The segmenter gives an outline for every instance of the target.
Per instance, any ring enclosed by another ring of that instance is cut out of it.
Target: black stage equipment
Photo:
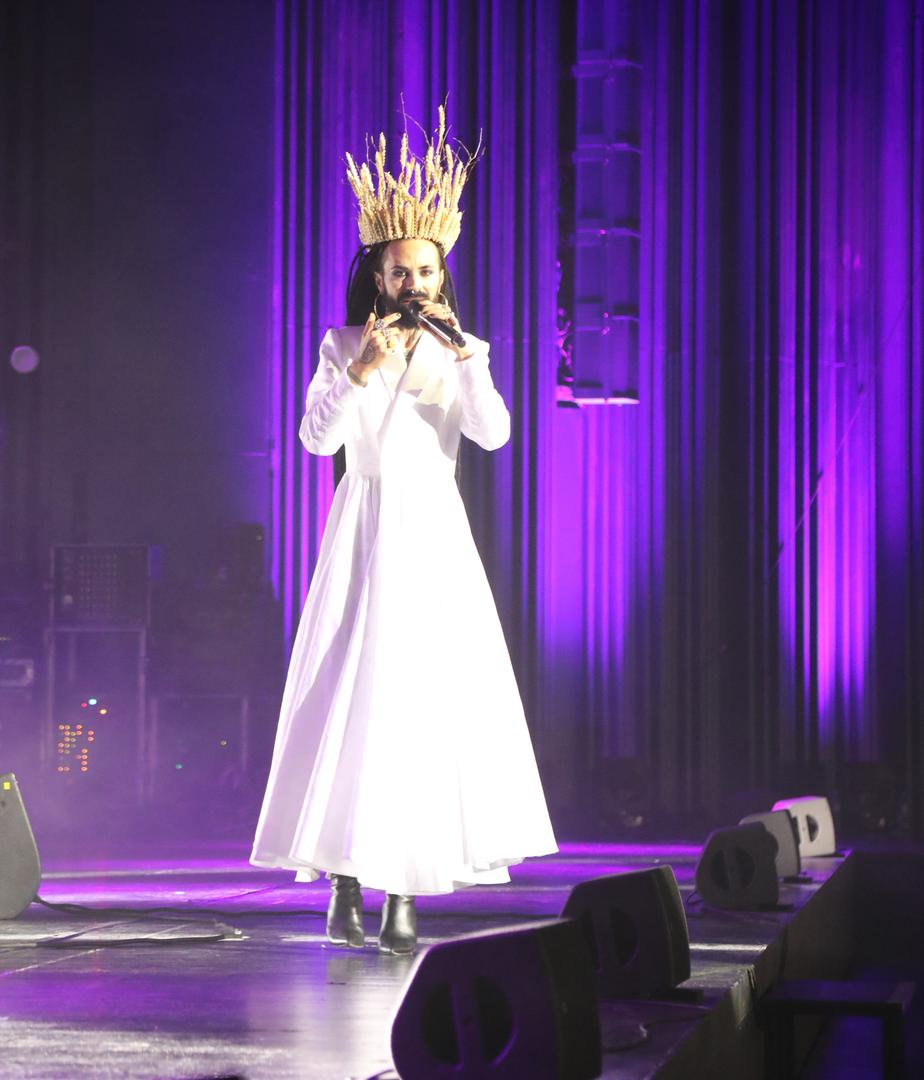
[[[886,762],[844,762],[839,768],[837,815],[838,827],[848,835],[889,833],[903,826],[901,788],[894,770]]]
[[[209,812],[218,820],[232,822],[253,815],[247,784],[249,758],[250,704],[248,697],[232,694],[164,694],[153,697],[150,709],[144,798],[153,804],[162,804],[165,799],[177,810],[197,807],[200,813]]]
[[[14,919],[29,906],[37,894],[41,874],[38,852],[17,782],[13,773],[0,774],[0,919]]]
[[[779,898],[779,882],[776,870],[775,853],[776,841],[762,824],[752,824],[716,830],[709,835],[697,865],[695,878],[696,888],[705,903],[718,908],[744,910],[776,906]]]
[[[52,598],[51,625],[56,627],[139,628],[147,626],[150,620],[150,584],[153,549],[145,545],[88,545],[55,545],[52,554]]]
[[[796,821],[799,840],[800,853],[803,858],[808,857],[832,855],[836,852],[835,830],[832,812],[827,798],[818,796],[804,796],[777,801],[772,810],[788,810]]]
[[[402,1080],[437,1080],[441,1077],[477,1080],[592,1080],[602,1071],[601,1041],[594,975],[580,925],[568,919],[530,924],[510,931],[476,933],[434,945],[419,957],[411,971],[407,989],[393,1021],[391,1043],[394,1064]]]
[[[597,977],[601,998],[635,997],[669,991],[690,977],[690,954],[688,930],[682,900],[673,870],[668,865],[584,881],[573,888],[561,916],[576,920],[581,927],[588,945]]]
[[[0,689],[29,689],[35,684],[35,660],[31,658],[6,658],[0,657]]]
[[[788,810],[777,810],[747,815],[740,820],[739,825],[760,824],[771,834],[776,844],[775,864],[778,877],[787,880],[798,878],[801,871],[801,862],[799,850],[798,834],[795,822]]]

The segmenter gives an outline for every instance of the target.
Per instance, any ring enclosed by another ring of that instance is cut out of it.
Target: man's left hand
[[[420,313],[428,317],[439,319],[446,322],[456,330],[462,333],[460,325],[454,313],[449,305],[432,300],[418,300]],[[468,346],[460,347],[450,343],[445,343],[446,347],[455,352],[458,361],[467,360],[474,352]]]

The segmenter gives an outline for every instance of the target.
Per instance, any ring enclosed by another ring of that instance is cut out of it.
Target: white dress
[[[496,609],[453,475],[461,433],[491,451],[509,440],[510,416],[490,377],[487,344],[469,336],[475,355],[462,362],[425,332],[407,366],[399,354],[371,374],[367,388],[354,386],[345,371],[359,344],[362,327],[342,327],[325,335],[299,435],[308,451],[329,455],[346,445],[346,473],[335,494],[293,651],[283,698],[272,765],[251,858],[253,865],[294,869],[301,880],[313,880],[323,871],[357,877],[362,885],[399,894],[445,893],[461,885],[510,881],[506,866],[557,850],[518,691]]]

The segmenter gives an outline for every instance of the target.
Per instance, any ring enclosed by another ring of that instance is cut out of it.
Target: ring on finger
[[[386,325],[384,319],[380,318],[377,318],[373,325],[373,331],[381,331],[384,326]]]

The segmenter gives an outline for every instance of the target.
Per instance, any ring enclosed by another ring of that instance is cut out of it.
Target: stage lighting
[[[16,346],[11,352],[9,360],[11,366],[18,374],[30,374],[38,368],[40,362],[40,358],[38,352],[30,346]]]
[[[825,797],[805,796],[781,800],[774,804],[773,810],[789,810],[796,823],[798,833],[800,853],[802,857],[822,856],[835,854],[836,850],[834,822],[829,802]]]
[[[37,849],[16,779],[13,773],[0,774],[0,919],[14,919],[35,899],[40,881],[40,867]]]
[[[636,997],[668,991],[690,977],[690,955],[688,931],[682,900],[672,868],[668,865],[584,881],[573,888],[561,915],[576,920],[584,933],[597,975],[599,992],[602,998]]]
[[[395,1067],[403,1080],[438,1080],[441,1076],[464,1080],[495,1078],[499,1080],[590,1080],[599,1076],[602,1068],[598,1002],[590,960],[579,924],[569,920],[530,924],[511,931],[477,933],[433,945],[417,959],[392,1025],[391,1046]]]
[[[788,810],[775,810],[767,812],[748,815],[740,820],[739,825],[759,824],[766,828],[776,843],[775,863],[777,875],[784,880],[797,878],[801,871],[798,836],[795,821]]]
[[[696,888],[705,903],[718,908],[744,910],[777,905],[779,897],[779,883],[776,870],[775,856],[776,842],[763,825],[753,824],[716,830],[709,835],[696,868]]]

